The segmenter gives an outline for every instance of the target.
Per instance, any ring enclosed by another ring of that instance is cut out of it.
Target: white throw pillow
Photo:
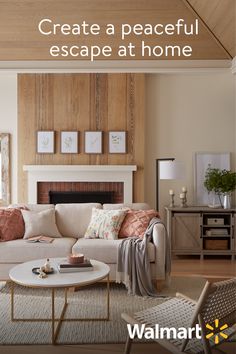
[[[53,237],[55,238],[62,237],[57,228],[55,218],[55,210],[53,209],[47,209],[49,210],[44,210],[40,212],[31,212],[33,211],[22,210],[22,213],[25,224],[25,233],[23,239],[27,239],[31,237],[43,235],[44,236]]]
[[[93,207],[91,220],[84,237],[86,238],[99,238],[111,240],[118,239],[119,230],[127,212],[127,210],[102,210],[94,208]]]

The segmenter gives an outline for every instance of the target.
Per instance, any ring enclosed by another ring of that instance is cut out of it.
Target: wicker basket
[[[206,239],[204,243],[205,249],[208,250],[228,250],[229,248],[229,240],[227,239]]]

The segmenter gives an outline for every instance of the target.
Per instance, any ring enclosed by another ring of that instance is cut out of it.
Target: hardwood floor
[[[200,261],[199,257],[195,258],[191,257],[192,258],[181,257],[172,260],[172,270],[171,275],[174,276],[187,276],[185,277],[201,276],[207,279],[214,281],[218,279],[226,279],[231,278],[236,276],[236,261],[230,259],[210,257]]]
[[[0,352],[4,354],[32,354],[32,352],[35,354],[122,354],[124,351],[124,344],[109,344],[105,345],[101,344],[99,345],[94,345],[60,346],[45,345],[43,346],[8,346],[0,347]],[[173,354],[162,347],[155,343],[145,344],[135,343],[132,347],[131,354],[142,354],[146,353],[151,354]],[[225,351],[226,354],[235,354],[236,350],[236,344],[232,343],[221,345],[221,349]],[[220,352],[213,351],[213,354]]]

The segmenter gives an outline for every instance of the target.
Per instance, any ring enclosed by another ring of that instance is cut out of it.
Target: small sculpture
[[[47,273],[51,272],[52,269],[51,266],[49,259],[47,259],[45,263],[40,269],[42,269],[43,272]]]
[[[39,269],[39,273],[38,277],[42,279],[47,278],[47,274],[45,273],[43,269],[44,269],[44,267],[40,267]]]

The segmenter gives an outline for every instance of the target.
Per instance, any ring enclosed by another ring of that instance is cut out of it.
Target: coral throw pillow
[[[128,210],[104,210],[93,208],[92,211],[92,215],[91,220],[84,237],[87,238],[100,238],[110,240],[118,239],[118,235],[123,221]]]
[[[158,213],[154,210],[139,210],[137,211],[133,210],[129,210],[127,213],[125,218],[122,224],[119,234],[119,238],[132,237],[136,236],[137,237],[143,238],[143,237],[148,226],[152,218],[158,216]]]
[[[25,230],[24,221],[23,219],[21,210],[17,208],[5,208],[1,209],[0,210],[0,240],[1,242],[5,241],[9,241],[18,239],[23,238]]]

